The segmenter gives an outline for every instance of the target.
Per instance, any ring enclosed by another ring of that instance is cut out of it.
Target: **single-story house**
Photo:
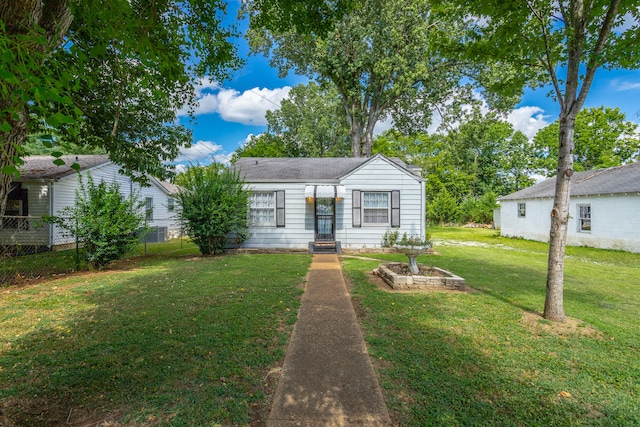
[[[569,207],[570,211],[567,238],[568,245],[615,249],[633,252],[640,252],[640,163],[636,163],[604,169],[574,173],[572,178]],[[552,209],[556,181],[554,177],[509,195],[500,198],[499,227],[503,236],[516,237],[548,242],[551,222],[550,213]]]
[[[402,235],[425,237],[425,185],[420,169],[406,164],[400,160],[378,154],[370,158],[241,158],[233,165],[252,192],[249,210],[250,236],[241,246],[249,248],[277,248],[318,250],[322,247],[334,248],[339,252],[343,249],[359,250],[380,247],[384,232],[397,230]]]
[[[110,161],[107,155],[83,155],[63,156],[64,165],[58,166],[53,163],[55,157],[45,156],[29,156],[24,158],[24,163],[20,168],[20,176],[14,183],[13,188],[8,198],[4,216],[0,225],[0,244],[6,246],[33,246],[41,248],[50,248],[71,243],[69,238],[62,235],[58,227],[43,222],[42,218],[46,216],[60,216],[64,208],[74,204],[76,191],[79,187],[81,175],[85,181],[88,173],[96,183],[101,181],[118,183],[121,192],[125,197],[134,194],[146,203],[144,207],[148,226],[152,228],[152,232],[148,238],[155,240],[165,240],[170,237],[177,237],[180,232],[180,225],[175,216],[176,204],[174,198],[176,187],[172,184],[149,177],[149,186],[142,186],[119,172],[119,166]],[[79,172],[70,167],[75,163],[80,166]]]

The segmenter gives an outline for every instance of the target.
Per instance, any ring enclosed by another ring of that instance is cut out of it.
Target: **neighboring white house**
[[[43,222],[42,217],[61,215],[64,208],[74,204],[76,191],[79,187],[80,175],[86,181],[87,174],[90,174],[94,182],[116,182],[125,198],[134,193],[145,205],[145,213],[148,225],[154,229],[153,239],[164,240],[169,237],[177,237],[181,228],[175,217],[176,204],[173,196],[177,187],[149,176],[149,186],[142,186],[119,172],[120,167],[109,160],[106,155],[78,155],[76,156],[63,156],[64,165],[58,166],[52,162],[56,159],[51,156],[29,156],[24,158],[24,163],[20,168],[20,177],[14,183],[13,189],[9,195],[5,212],[0,229],[0,245],[25,245],[51,248],[55,246],[70,243],[69,238],[62,236],[57,228]],[[80,173],[70,167],[75,163],[80,166]]]
[[[575,173],[572,178],[570,204],[570,217],[567,236],[567,244],[571,245],[623,250],[633,252],[640,252],[640,162],[627,165],[598,170]],[[499,227],[503,236],[524,238],[541,241],[548,241],[555,188],[555,177],[501,198],[500,201]]]
[[[338,252],[342,249],[360,249],[380,247],[383,233],[396,230],[402,235],[425,237],[425,185],[419,169],[408,165],[398,159],[390,159],[380,154],[370,158],[241,158],[234,164],[252,192],[249,212],[250,236],[241,246],[251,248],[292,248],[314,250],[323,245],[334,247]]]

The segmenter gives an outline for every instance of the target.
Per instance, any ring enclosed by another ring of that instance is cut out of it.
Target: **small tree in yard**
[[[176,198],[182,208],[179,215],[185,226],[187,233],[198,247],[203,255],[217,254],[222,253],[227,245],[227,236],[233,233],[237,242],[241,243],[246,239],[248,231],[247,213],[250,191],[244,189],[243,182],[240,178],[239,173],[221,165],[215,164],[205,167],[192,167],[176,179],[182,188]]]
[[[80,177],[80,188],[76,191],[75,204],[62,210],[60,217],[51,217],[51,222],[60,226],[67,236],[73,236],[84,248],[88,262],[95,268],[102,268],[112,261],[120,258],[137,244],[139,240],[139,232],[144,226],[144,213],[142,209],[144,205],[136,196],[132,195],[126,199],[121,193],[117,183],[106,183],[102,181],[96,185],[89,174],[86,185]]]

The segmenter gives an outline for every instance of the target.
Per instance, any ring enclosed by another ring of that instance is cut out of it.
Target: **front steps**
[[[339,241],[322,241],[320,242],[309,242],[309,253],[311,254],[318,253],[322,253],[341,254],[341,245]]]

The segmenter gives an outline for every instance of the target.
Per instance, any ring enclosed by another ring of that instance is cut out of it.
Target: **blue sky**
[[[216,82],[205,79],[196,87],[199,103],[196,113],[197,124],[192,124],[184,114],[179,120],[193,130],[193,143],[191,147],[183,150],[176,162],[181,164],[192,163],[208,164],[214,159],[223,162],[252,135],[260,134],[266,130],[265,111],[277,109],[281,100],[285,99],[291,87],[307,82],[307,78],[290,73],[286,78],[280,78],[276,69],[270,67],[267,59],[262,56],[249,55],[246,41],[242,38],[235,41],[240,55],[245,61],[245,65],[224,82]],[[601,69],[596,72],[596,77],[585,104],[586,108],[603,106],[620,108],[630,121],[640,123],[640,71],[608,71]],[[528,90],[508,119],[516,128],[531,137],[540,129],[557,119],[559,111],[556,101],[547,96],[548,88],[534,91]],[[230,1],[229,19],[235,18],[237,2]],[[380,131],[389,127],[391,123],[381,123],[376,129]],[[241,28],[247,24],[239,23]]]

